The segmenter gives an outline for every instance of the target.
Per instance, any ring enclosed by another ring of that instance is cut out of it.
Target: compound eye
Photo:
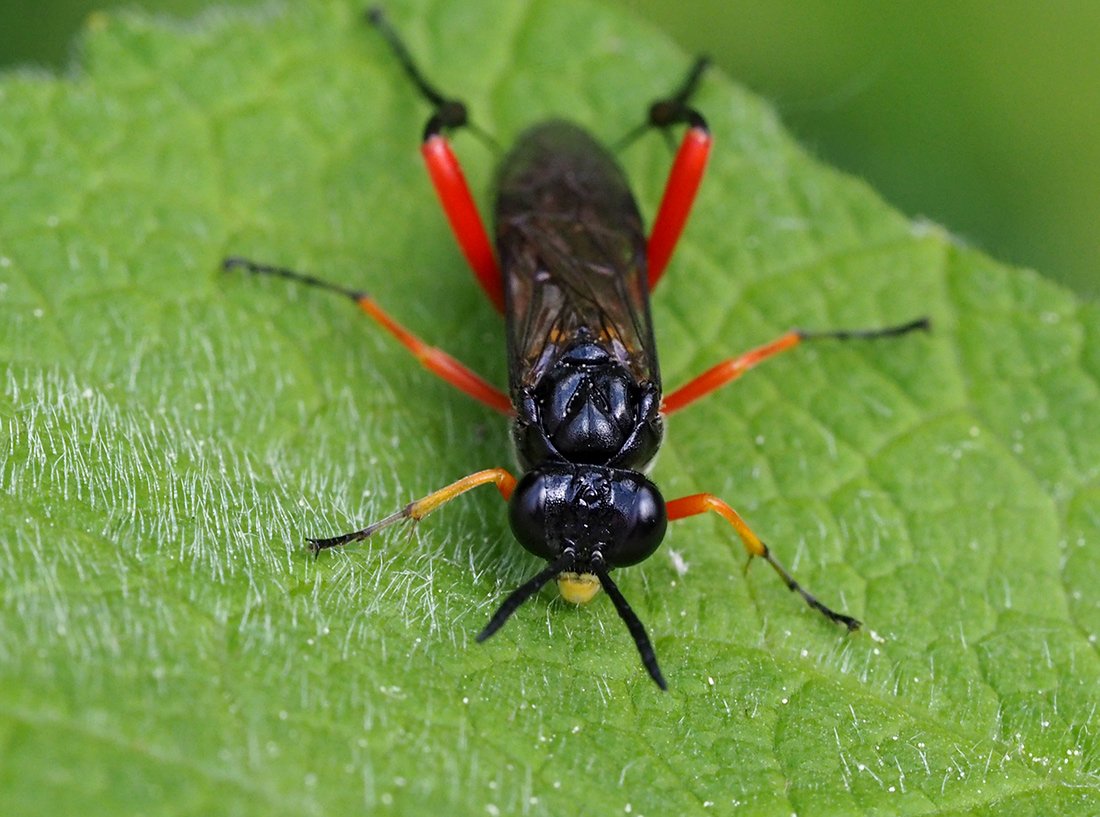
[[[534,555],[549,561],[554,559],[560,554],[548,541],[546,512],[549,490],[547,476],[534,472],[529,472],[521,479],[513,493],[509,506],[509,522],[515,537],[525,549]]]
[[[615,567],[629,566],[643,561],[656,551],[663,539],[667,528],[667,514],[664,499],[655,485],[644,478],[628,495],[629,504],[625,503],[625,532],[615,548],[613,553],[609,554],[609,562]]]

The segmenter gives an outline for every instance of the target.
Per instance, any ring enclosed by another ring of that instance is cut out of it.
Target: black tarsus
[[[338,285],[292,269],[253,261],[242,257],[226,257],[222,263],[223,271],[231,271],[237,269],[242,269],[250,273],[267,275],[279,277],[343,295],[356,302],[368,297],[366,292],[343,287]]]
[[[648,124],[661,129],[676,124],[685,123],[707,130],[706,122],[699,112],[691,107],[688,103],[696,91],[703,73],[710,64],[710,59],[706,56],[699,56],[693,64],[680,88],[675,91],[671,96],[653,103],[648,112]]]
[[[444,108],[455,102],[446,97],[430,83],[419,69],[413,56],[387,18],[383,9],[379,6],[372,6],[366,12],[367,22],[376,27],[393,52],[404,71],[420,92],[422,96],[438,109]]]
[[[780,576],[791,592],[797,592],[811,608],[821,613],[832,622],[844,625],[850,633],[859,629],[862,625],[861,621],[847,614],[836,612],[821,602],[801,585],[772,555],[769,548],[761,543],[764,548],[763,558]]]
[[[343,545],[368,538],[379,530],[406,519],[411,518],[411,509],[415,503],[411,503],[400,510],[362,529],[333,537],[323,538],[306,538],[310,549],[316,557],[322,550]]]
[[[689,105],[690,100],[697,88],[704,72],[711,62],[708,56],[698,56],[681,85],[672,95],[658,100],[651,104],[645,121],[633,129],[615,144],[615,150],[622,150],[651,128],[657,128],[665,134],[669,141],[670,147],[675,148],[668,129],[676,124],[686,124],[693,128],[710,131],[706,121],[699,111]]]
[[[427,80],[410,51],[388,19],[380,6],[371,6],[366,13],[367,21],[377,29],[388,45],[406,74],[426,101],[430,103],[434,109],[425,126],[422,136],[423,142],[446,131],[465,127],[498,152],[500,147],[496,140],[470,120],[467,106],[460,100],[447,97]]]
[[[835,339],[839,340],[862,339],[874,339],[899,336],[914,331],[930,331],[932,324],[930,317],[925,316],[902,324],[869,330],[848,330],[814,331],[795,330],[801,339],[806,340]]]

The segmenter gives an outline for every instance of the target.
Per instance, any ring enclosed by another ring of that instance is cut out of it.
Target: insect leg
[[[686,223],[703,176],[712,143],[712,138],[705,120],[701,114],[689,104],[703,73],[709,62],[704,56],[695,62],[681,86],[673,95],[652,104],[648,113],[647,121],[630,133],[619,145],[624,146],[649,128],[659,128],[667,134],[670,127],[680,124],[688,125],[670,171],[654,223],[648,240],[647,253],[649,290],[654,289],[663,274]]]
[[[772,555],[769,549],[749,527],[738,513],[720,498],[710,494],[702,493],[670,501],[666,505],[668,517],[670,521],[688,517],[711,511],[719,514],[733,527],[750,558],[761,557],[771,565],[791,591],[798,592],[809,606],[818,611],[831,621],[845,625],[850,632],[862,626],[860,621],[843,613],[839,613],[826,606],[799,584],[783,566]]]
[[[498,311],[504,312],[503,284],[499,268],[485,228],[460,165],[452,150],[444,132],[466,126],[487,141],[493,141],[470,121],[465,103],[445,96],[426,80],[409,51],[379,7],[368,10],[368,21],[376,27],[391,49],[403,69],[420,93],[435,108],[424,129],[421,152],[438,198],[461,250],[480,285]]]
[[[223,260],[223,268],[227,270],[240,268],[253,273],[270,275],[284,278],[339,294],[349,298],[412,353],[425,368],[471,397],[501,413],[511,415],[513,411],[509,396],[486,381],[462,363],[443,351],[426,343],[400,324],[384,311],[372,297],[365,293],[326,282],[313,276],[280,267],[254,262],[247,259],[232,257]]]
[[[916,330],[929,330],[931,320],[925,317],[904,324],[867,330],[844,330],[817,332],[794,330],[769,343],[751,350],[739,356],[725,360],[694,378],[665,397],[661,409],[665,415],[677,411],[736,379],[760,363],[782,352],[792,349],[804,341],[828,339],[846,340],[851,339],[874,339],[898,336]]]
[[[333,537],[308,539],[312,551],[316,554],[321,550],[365,539],[381,529],[408,519],[419,520],[443,504],[472,489],[493,482],[506,502],[510,499],[517,481],[507,470],[500,468],[492,468],[471,474],[449,485],[407,505],[400,510],[362,529]]]

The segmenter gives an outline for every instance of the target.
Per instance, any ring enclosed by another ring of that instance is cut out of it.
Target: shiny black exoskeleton
[[[652,383],[638,384],[599,344],[583,337],[565,351],[534,387],[524,388],[513,428],[517,454],[527,473],[519,482],[510,505],[510,523],[517,540],[531,553],[552,561],[570,546],[577,553],[573,572],[590,573],[594,553],[610,567],[628,566],[646,559],[660,544],[667,524],[663,498],[654,484],[633,469],[644,467],[654,457],[662,437],[659,390]]]
[[[513,532],[527,550],[552,562],[571,550],[574,556],[568,572],[595,573],[640,562],[659,546],[667,524],[664,501],[658,489],[639,472],[652,460],[663,438],[660,381],[650,320],[642,220],[624,175],[607,150],[581,129],[566,122],[550,121],[525,132],[503,162],[498,176],[497,245],[504,278],[509,339],[511,396],[517,412],[512,431],[518,459],[526,471],[511,500],[510,517]]]
[[[629,470],[560,462],[546,462],[527,472],[518,484],[510,504],[509,518],[514,535],[528,551],[549,561],[556,560],[568,547],[574,550],[575,560],[571,570],[577,573],[596,573],[595,559],[610,568],[630,566],[644,560],[655,551],[663,539],[667,525],[664,500],[656,486],[642,474]]]
[[[657,453],[663,434],[663,422],[660,413],[660,391],[653,382],[637,383],[627,369],[616,361],[587,331],[581,331],[577,342],[565,350],[534,387],[522,386],[513,431],[514,442],[521,465],[528,469],[546,459],[633,469],[644,468]]]

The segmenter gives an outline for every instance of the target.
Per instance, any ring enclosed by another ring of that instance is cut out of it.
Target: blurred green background
[[[774,102],[791,130],[821,159],[865,179],[903,212],[935,221],[1001,260],[1029,266],[1092,297],[1100,295],[1100,3],[1090,0],[1061,0],[1051,5],[1024,0],[964,0],[886,3],[855,0],[773,0],[763,3],[699,0],[675,5],[664,0],[605,0],[625,7],[665,29],[690,52],[707,52],[732,76]],[[135,4],[107,0],[0,0],[0,69],[28,63],[58,69],[70,65],[73,37],[91,10]],[[135,5],[186,17],[216,3],[211,0],[151,0]]]

